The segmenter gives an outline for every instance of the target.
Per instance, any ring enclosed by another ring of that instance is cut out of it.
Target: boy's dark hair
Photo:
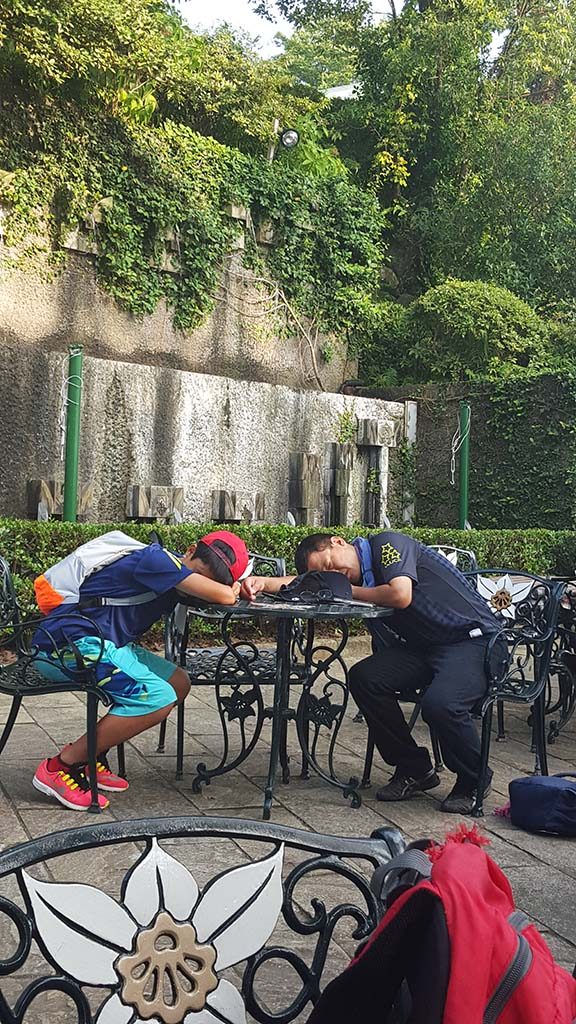
[[[218,583],[228,586],[232,586],[233,580],[232,573],[223,560],[217,553],[216,549],[220,549],[229,562],[233,562],[235,558],[234,551],[224,542],[219,540],[214,542],[209,546],[199,539],[193,556],[197,558],[209,569],[211,578]]]
[[[329,546],[331,542],[331,534],[325,533],[317,533],[305,537],[298,545],[295,552],[295,564],[297,573],[300,575],[304,573],[308,570],[308,559],[311,554],[317,551],[323,550]]]

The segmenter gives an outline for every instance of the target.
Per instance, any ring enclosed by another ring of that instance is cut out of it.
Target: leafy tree
[[[84,99],[94,88],[109,101],[117,100],[118,88],[130,89],[152,83],[167,94],[187,81],[198,64],[198,41],[175,13],[161,0],[133,0],[128,4],[113,0],[0,0],[0,72],[9,76],[13,86]]]
[[[252,5],[257,13],[272,20],[278,13],[293,24],[299,27],[309,23],[320,21],[330,18],[345,18],[354,21],[358,26],[368,20],[371,10],[370,0],[251,0]]]
[[[320,117],[327,101],[313,97],[277,62],[260,60],[245,42],[226,31],[198,37],[160,0],[103,0],[0,0],[0,196],[9,210],[4,226],[4,261],[30,260],[40,269],[61,264],[68,232],[79,227],[95,241],[98,278],[118,302],[135,314],[149,313],[165,297],[180,328],[197,324],[212,307],[223,262],[230,251],[238,227],[226,212],[229,203],[243,203],[252,210],[254,222],[273,219],[277,235],[267,263],[248,235],[247,258],[265,281],[276,275],[269,302],[290,313],[292,325],[303,316],[337,331],[351,328],[342,290],[372,291],[377,285],[382,249],[381,217],[375,198],[357,187],[328,143]],[[303,143],[294,154],[280,152],[272,165],[265,158],[275,117],[302,129]]]
[[[322,90],[350,82],[355,78],[357,59],[356,31],[347,19],[326,18],[306,25],[289,36],[278,34],[275,39],[283,46],[283,55],[277,60],[295,80],[318,90]]]
[[[527,369],[543,368],[547,353],[547,327],[531,307],[506,289],[481,282],[448,279],[444,284],[431,288],[407,309],[404,323],[406,347],[404,362],[406,372],[416,380],[456,380],[493,374],[511,376],[516,370],[521,374]]]
[[[290,70],[276,60],[263,60],[250,48],[250,44],[227,29],[221,29],[214,34],[201,37],[197,67],[188,81],[182,84],[177,101],[167,105],[167,113],[193,126],[200,132],[247,152],[266,154],[268,142],[272,140],[275,120],[279,119],[283,125],[298,126],[302,119],[319,120],[315,116],[322,106],[304,90],[296,88]]]
[[[424,5],[408,0],[397,17],[359,32],[359,72],[361,98],[341,105],[334,115],[341,153],[347,161],[356,160],[361,181],[376,189],[390,222],[389,239],[402,292],[414,295],[452,274],[506,285],[546,314],[560,315],[575,307],[576,281],[570,253],[575,229],[573,199],[576,182],[576,154],[572,142],[576,125],[576,86],[573,57],[576,46],[576,5],[545,0],[537,5],[487,0],[445,0]]]

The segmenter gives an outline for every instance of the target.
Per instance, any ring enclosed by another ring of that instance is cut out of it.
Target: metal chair
[[[35,999],[42,993],[42,1021],[81,1024],[94,1020],[121,1021],[148,1019],[165,1022],[200,1020],[237,1021],[252,1019],[286,1024],[308,1016],[333,971],[334,958],[342,958],[341,940],[358,943],[370,937],[385,910],[378,886],[370,884],[406,846],[401,833],[392,828],[378,829],[371,838],[341,838],[246,820],[187,816],[115,822],[66,830],[0,852],[1,912],[5,921],[4,938],[15,932],[0,955],[0,1020],[23,1021]],[[143,847],[137,860],[124,875],[118,899],[74,876],[75,854],[88,852],[91,868],[98,864],[99,847],[113,848],[118,864],[130,863],[136,842]],[[193,874],[205,874],[207,860],[216,847],[228,870],[209,869],[207,884],[198,885]],[[70,881],[45,881],[35,868],[55,865],[55,878],[70,877]],[[293,972],[293,982],[277,984],[283,968]],[[266,984],[273,989],[272,1010]]]
[[[494,703],[498,706],[499,734],[503,725],[503,706],[506,701],[530,706],[532,710],[536,756],[535,772],[548,775],[544,718],[546,690],[554,639],[556,635],[561,598],[565,587],[563,581],[553,581],[522,571],[507,569],[478,569],[464,574],[486,599],[492,611],[499,620],[500,627],[488,644],[486,659],[487,692],[477,708],[477,713],[482,722],[481,763],[473,816],[483,816],[483,798],[488,768]],[[374,747],[373,740],[369,737],[362,785],[369,785]],[[436,771],[443,769],[439,744],[436,737],[431,733]],[[422,690],[413,692],[415,707],[410,722],[411,729],[419,716]]]
[[[550,681],[546,709],[546,716],[552,716],[548,729],[548,743],[553,744],[571,719],[576,707],[576,586],[573,579],[566,577],[562,580],[568,585],[560,603],[558,629],[554,643],[550,668]],[[556,680],[556,697],[554,698],[553,679]]]
[[[98,686],[95,671],[103,649],[103,640],[99,658],[87,664],[73,642],[59,648],[45,624],[45,617],[24,621],[21,615],[10,569],[6,560],[0,556],[0,635],[3,647],[11,651],[14,661],[0,666],[0,692],[13,698],[9,713],[0,736],[0,755],[4,749],[14,727],[24,697],[77,691],[86,695],[87,715],[88,763],[91,792],[90,812],[99,813],[96,763],[96,728],[98,716],[98,703],[108,706],[112,703],[104,689]],[[65,679],[61,681],[50,681],[38,671],[37,664],[40,652],[31,646],[31,637],[35,630],[41,631],[51,650],[50,657]],[[85,615],[76,614],[75,619],[87,627],[86,633],[101,638],[99,627]],[[118,747],[119,772],[125,774],[123,747]]]
[[[466,575],[477,587],[500,622],[500,628],[491,638],[487,647],[486,662],[487,692],[478,709],[482,721],[481,764],[473,816],[480,817],[483,813],[483,794],[487,778],[494,704],[503,709],[504,702],[531,706],[536,756],[534,773],[548,775],[545,727],[546,686],[548,681],[554,640],[557,633],[560,602],[565,589],[565,582],[551,580],[523,571],[490,568],[477,570]]]
[[[220,675],[222,683],[233,687],[234,694],[232,698],[219,698],[219,709],[223,725],[225,716],[240,723],[243,756],[252,741],[246,741],[245,720],[251,713],[247,702],[255,695],[251,693],[254,681],[259,685],[274,684],[276,668],[275,651],[260,650],[254,643],[247,641],[241,645],[241,657],[237,660],[228,659],[225,665],[226,671]],[[223,647],[193,648],[182,649],[186,625],[187,607],[179,604],[165,620],[165,659],[181,665],[188,673],[193,687],[213,685],[217,670],[227,653]],[[285,559],[250,552],[254,575],[280,577],[287,575]],[[181,779],[183,774],[185,706],[182,701],[177,708],[176,779]],[[165,753],[167,720],[163,720],[159,728],[157,753]],[[250,684],[250,696],[242,695],[240,687]],[[210,615],[198,612],[205,621],[210,622]],[[249,662],[250,679],[242,665]],[[227,733],[224,738],[227,747]]]
[[[445,556],[449,562],[465,573],[477,570],[477,557],[474,551],[465,549],[461,549],[450,545],[429,545],[430,548]]]

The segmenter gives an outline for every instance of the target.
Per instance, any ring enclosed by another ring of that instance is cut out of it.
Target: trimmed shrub
[[[449,544],[474,550],[481,566],[523,569],[542,574],[574,575],[576,565],[576,532],[539,530],[491,530],[416,529],[404,531],[427,544]],[[111,524],[89,524],[29,521],[16,519],[0,519],[0,552],[11,566],[19,599],[25,616],[37,615],[33,592],[33,579],[82,543],[111,529],[119,529],[145,542],[150,540],[151,526],[131,523]],[[317,530],[311,527],[291,527],[284,525],[259,524],[247,526],[235,525],[232,530],[243,538],[252,552],[286,557],[289,572],[294,570],[293,555],[296,546],[303,537]],[[181,552],[206,532],[219,527],[214,524],[186,524],[175,526],[160,526],[159,532],[164,544],[172,550]],[[348,527],[335,527],[330,531],[351,540],[356,535],[366,535],[375,532],[359,525]]]
[[[512,376],[516,370],[521,373],[541,365],[547,353],[547,325],[530,306],[507,289],[479,281],[463,281],[448,278],[444,283],[430,289],[409,307],[404,323],[406,334],[405,372],[408,377],[422,381],[457,380],[494,374]]]

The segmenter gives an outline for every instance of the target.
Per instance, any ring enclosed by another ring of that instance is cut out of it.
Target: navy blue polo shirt
[[[62,605],[45,618],[33,641],[42,650],[49,651],[87,635],[98,635],[80,616],[84,616],[97,624],[104,639],[112,641],[116,646],[121,647],[136,640],[163,616],[173,610],[179,599],[178,593],[174,588],[182,581],[192,574],[192,570],[184,566],[178,557],[157,544],[151,544],[146,547],[130,553],[88,577],[79,590],[83,602],[92,597],[127,597],[148,592],[156,593],[157,597],[147,603],[138,605],[94,607],[81,608],[77,605]],[[45,631],[53,638],[53,644]]]
[[[385,531],[369,538],[374,585],[388,584],[394,579],[401,576],[411,578],[413,585],[411,604],[405,609],[396,609],[386,623],[412,647],[421,647],[457,643],[476,635],[489,635],[498,631],[499,624],[483,599],[463,574],[440,553],[429,548],[413,538],[399,532]],[[363,585],[368,585],[363,575]]]

